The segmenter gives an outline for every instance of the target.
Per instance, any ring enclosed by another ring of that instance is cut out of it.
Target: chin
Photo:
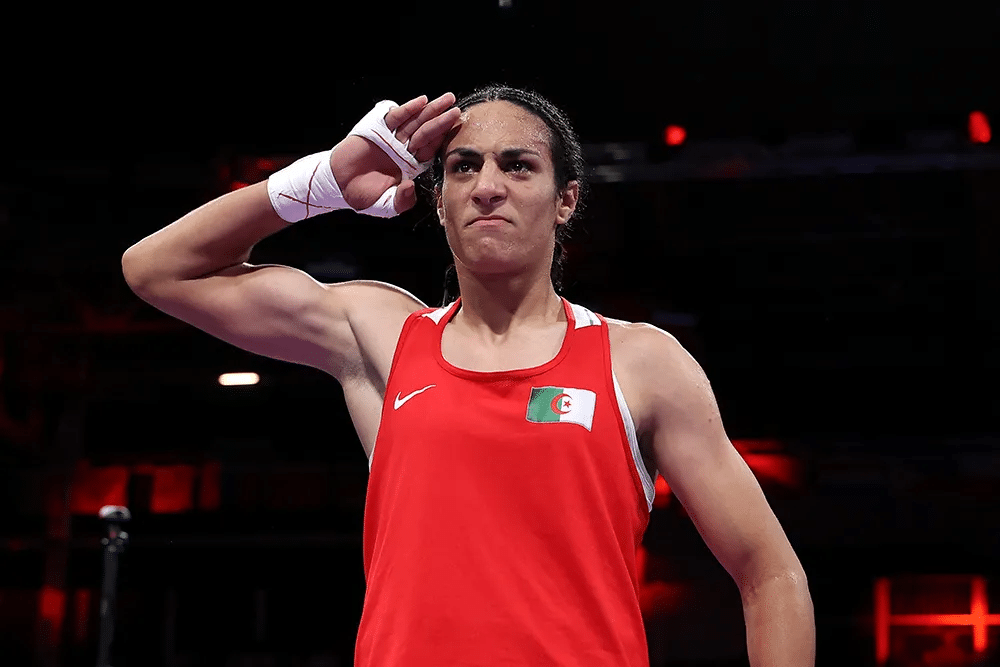
[[[513,258],[505,253],[477,253],[471,257],[467,256],[462,262],[472,273],[482,276],[499,276],[517,273],[525,268],[523,258]]]

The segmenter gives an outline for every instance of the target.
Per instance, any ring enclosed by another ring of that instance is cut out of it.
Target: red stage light
[[[193,495],[195,472],[193,465],[173,465],[155,466],[152,471],[153,483],[150,511],[154,513],[179,513],[193,510]]]
[[[891,651],[890,634],[891,626],[904,626],[928,628],[965,627],[971,626],[973,639],[972,646],[974,653],[983,654],[988,649],[988,627],[1000,625],[1000,614],[988,614],[989,603],[985,576],[974,575],[968,578],[969,584],[969,613],[893,613],[891,599],[891,580],[885,576],[876,579],[874,589],[874,619],[876,663],[883,665],[889,661]],[[932,585],[928,585],[927,599],[933,600],[934,594]]]
[[[74,471],[70,497],[70,510],[72,514],[96,516],[101,507],[108,505],[127,505],[127,490],[129,471],[126,466],[106,466],[92,467],[88,461],[82,460],[78,461]]]
[[[974,111],[969,114],[968,126],[969,138],[972,143],[987,144],[991,139],[991,130],[988,118],[985,113],[978,111]]]
[[[61,637],[62,628],[66,613],[66,591],[48,585],[44,585],[39,591],[38,613],[41,631],[46,642],[51,645],[59,645]]]
[[[256,158],[254,165],[257,170],[265,174],[269,174],[279,169],[284,165],[276,159],[264,157]]]
[[[668,125],[665,130],[664,135],[664,141],[669,146],[679,146],[683,144],[686,138],[686,131],[683,127],[676,125]]]

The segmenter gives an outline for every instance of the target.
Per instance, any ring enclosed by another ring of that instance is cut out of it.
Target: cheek
[[[470,184],[460,181],[453,181],[449,183],[447,176],[446,176],[441,187],[440,195],[437,199],[437,210],[439,218],[443,224],[452,214],[461,216],[462,212],[469,203],[470,195]]]
[[[446,222],[448,215],[448,213],[453,207],[448,201],[446,192],[442,194],[438,199],[436,208],[439,219],[442,224]]]
[[[453,195],[453,188],[449,188],[446,177],[437,191],[436,204],[436,209],[440,218],[443,220],[447,212],[451,207],[449,203],[449,197]]]
[[[531,200],[537,211],[539,211],[539,215],[549,216],[557,212],[560,200],[558,193],[552,187],[540,187],[531,192]]]

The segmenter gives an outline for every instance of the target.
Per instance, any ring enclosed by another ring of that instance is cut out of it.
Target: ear
[[[439,224],[444,225],[444,212],[443,201],[441,195],[441,186],[434,186],[434,195],[436,211],[439,219]]]
[[[559,193],[559,197],[557,201],[556,224],[565,224],[571,217],[576,207],[579,194],[579,183],[574,180],[569,182],[565,188]]]

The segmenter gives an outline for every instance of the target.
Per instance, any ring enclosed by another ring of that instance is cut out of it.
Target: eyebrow
[[[540,153],[534,150],[526,148],[511,148],[502,150],[499,157],[506,160],[515,159],[525,154],[533,155],[538,157],[542,157]],[[482,158],[482,154],[473,149],[465,147],[459,147],[448,152],[445,156],[445,160],[452,155],[457,153],[460,157],[467,158]]]

